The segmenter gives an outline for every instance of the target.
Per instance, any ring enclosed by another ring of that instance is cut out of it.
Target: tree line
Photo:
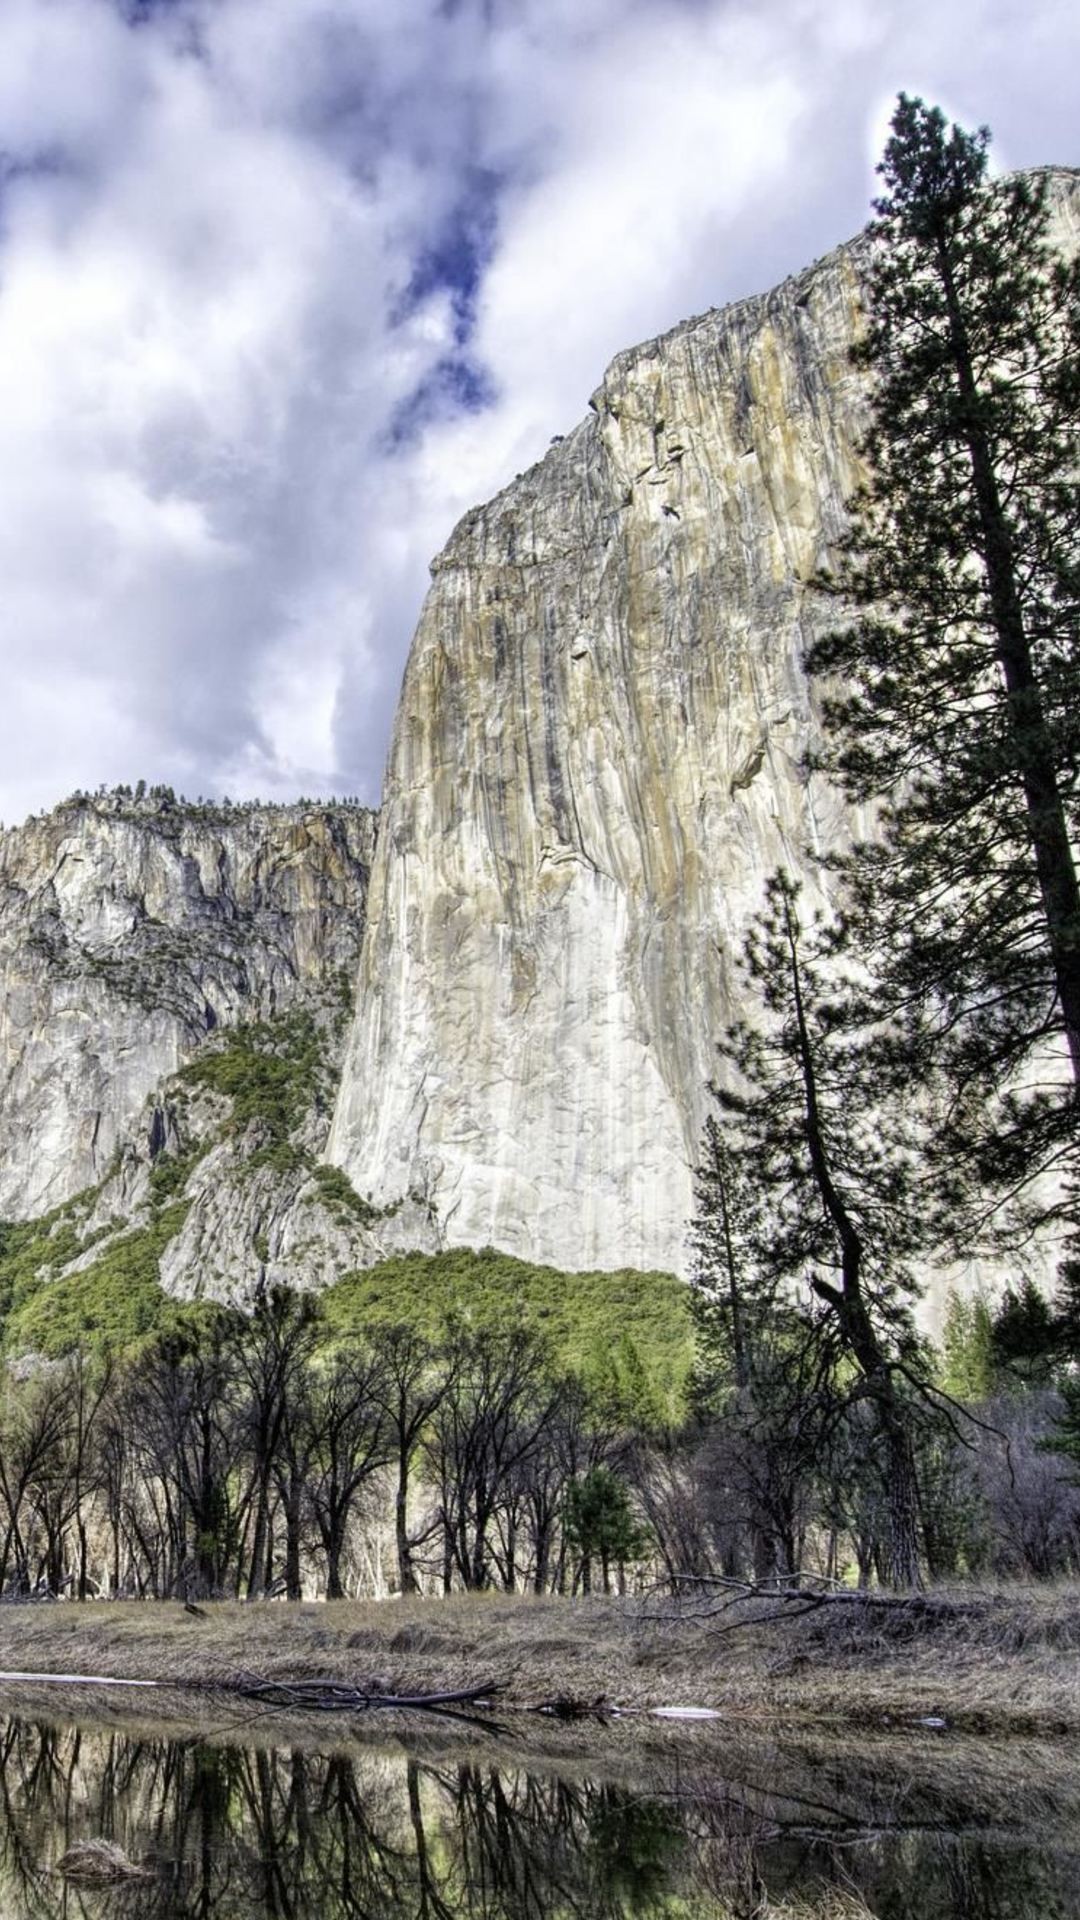
[[[121,1359],[89,1352],[7,1374],[0,1406],[0,1596],[244,1599],[374,1596],[493,1589],[582,1595],[724,1577],[767,1583],[813,1575],[865,1585],[892,1578],[893,1459],[881,1442],[878,1407],[842,1349],[779,1297],[768,1317],[737,1297],[698,1296],[698,1355],[680,1418],[665,1421],[623,1386],[589,1384],[567,1369],[536,1329],[449,1320],[437,1334],[392,1323],[345,1336],[327,1328],[316,1298],[282,1289],[263,1296],[252,1313],[203,1306]],[[918,1339],[909,1348],[911,1387],[896,1390],[911,1463],[918,1562],[934,1579],[992,1573],[1041,1577],[1080,1571],[1080,1386],[1080,1289],[1057,1310],[1030,1282],[993,1306],[982,1296],[951,1295],[940,1348]]]
[[[251,1315],[226,1307],[203,1308],[180,1329],[163,1332],[124,1360],[82,1353],[7,1378],[0,1415],[0,1594],[202,1598],[325,1595],[455,1589],[609,1590],[643,1548],[623,1470],[636,1442],[626,1414],[557,1366],[544,1339],[531,1329],[448,1323],[437,1338],[406,1325],[372,1329],[366,1338],[328,1338],[313,1297],[279,1288],[262,1297]]]

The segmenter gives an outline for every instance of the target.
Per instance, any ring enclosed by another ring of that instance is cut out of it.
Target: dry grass
[[[131,1860],[118,1845],[102,1838],[76,1843],[58,1861],[57,1870],[64,1878],[74,1883],[97,1886],[118,1884],[152,1877],[146,1869]]]
[[[760,1910],[760,1920],[874,1920],[872,1911],[858,1894],[823,1888],[820,1893],[768,1905]]]
[[[915,1630],[899,1616],[824,1612],[793,1623],[745,1624],[717,1636],[713,1623],[661,1602],[466,1595],[388,1603],[211,1603],[197,1619],[177,1604],[124,1602],[0,1607],[0,1670],[155,1680],[182,1687],[254,1672],[271,1679],[330,1680],[376,1691],[415,1692],[499,1682],[507,1708],[528,1708],[558,1698],[637,1709],[676,1704],[712,1706],[745,1719],[907,1725],[938,1716],[970,1730],[1048,1732],[1080,1729],[1080,1584],[984,1593],[979,1611]]]

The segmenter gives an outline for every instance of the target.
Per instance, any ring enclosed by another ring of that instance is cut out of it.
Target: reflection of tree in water
[[[453,1776],[433,1773],[443,1804],[453,1805],[455,1818],[444,1830],[451,1863],[442,1899],[452,1890],[448,1911],[488,1920],[548,1920],[552,1915],[581,1916],[603,1920],[662,1911],[665,1897],[672,1892],[683,1833],[677,1811],[612,1786],[464,1765]]]
[[[658,1780],[652,1798],[594,1780],[541,1776],[484,1762],[448,1763],[395,1756],[216,1747],[11,1721],[0,1725],[0,1915],[9,1920],[309,1920],[632,1920],[690,1911],[701,1920],[758,1920],[777,1901],[830,1885],[860,1891],[879,1920],[1063,1920],[1075,1914],[1076,1857],[1002,1832],[996,1808],[981,1835],[969,1803],[961,1841],[945,1824],[962,1812],[944,1796],[938,1808],[911,1790],[827,1764],[797,1774],[777,1751],[772,1783],[719,1781],[709,1775]],[[79,1892],[47,1869],[76,1839],[105,1838],[154,1866],[154,1878],[132,1887]]]

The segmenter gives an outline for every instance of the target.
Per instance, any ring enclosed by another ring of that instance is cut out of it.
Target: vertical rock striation
[[[382,1205],[418,1189],[434,1203],[449,1243],[496,1246],[565,1267],[680,1267],[713,1041],[739,1002],[732,962],[769,870],[782,862],[819,885],[811,854],[851,831],[841,804],[800,771],[815,719],[800,659],[827,611],[810,584],[844,523],[844,504],[857,480],[862,394],[848,359],[860,316],[860,240],[766,295],[695,319],[613,361],[587,420],[492,502],[465,517],[437,562],[407,670],[388,768],[355,1017],[328,1151],[363,1193]],[[1078,176],[1052,173],[1062,241],[1076,245]]]

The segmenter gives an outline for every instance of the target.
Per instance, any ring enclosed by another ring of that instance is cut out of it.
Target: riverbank
[[[492,1594],[374,1603],[202,1603],[195,1614],[176,1602],[0,1605],[0,1670],[152,1681],[181,1688],[213,1682],[227,1688],[245,1674],[281,1681],[322,1679],[382,1693],[417,1693],[492,1686],[505,1710],[531,1710],[557,1702],[641,1710],[677,1706],[708,1707],[742,1721],[873,1727],[938,1721],[971,1732],[1067,1733],[1080,1730],[1080,1583],[936,1593],[913,1607],[829,1605],[798,1619],[763,1619],[764,1602],[748,1603],[722,1613],[663,1600],[533,1598]]]

